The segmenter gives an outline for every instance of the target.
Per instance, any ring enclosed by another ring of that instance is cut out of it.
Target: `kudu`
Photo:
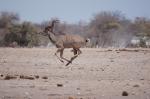
[[[59,34],[59,35],[54,32],[54,27],[55,23],[57,23],[60,21],[58,20],[53,20],[51,25],[49,25],[46,27],[45,28],[43,32],[46,34],[44,35],[47,35],[52,43],[58,48],[55,54],[60,61],[63,62],[64,62],[63,60],[67,61],[66,67],[67,66],[71,63],[72,63],[73,60],[79,56],[77,55],[80,55],[82,53],[80,49],[81,47],[87,45],[85,44],[89,41],[88,39],[84,39],[84,38],[78,35],[68,34]],[[63,52],[65,48],[73,48],[74,56],[69,60],[63,57]],[[60,53],[60,57],[56,54]]]

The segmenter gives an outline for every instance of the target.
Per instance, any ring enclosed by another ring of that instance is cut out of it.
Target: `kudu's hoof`
[[[65,62],[63,60],[59,60],[63,63]]]
[[[64,66],[68,66],[71,62],[72,64],[72,61],[70,61]]]

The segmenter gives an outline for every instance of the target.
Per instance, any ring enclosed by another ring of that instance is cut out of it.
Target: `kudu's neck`
[[[51,27],[51,29],[52,27],[51,32],[54,32],[54,28],[55,22],[52,22]]]
[[[56,43],[57,39],[56,35],[54,33],[54,28],[55,22],[53,21],[51,25],[51,29],[52,30],[48,31],[48,36],[51,42],[54,44]]]
[[[56,34],[55,36],[52,32],[49,32],[48,35],[49,38],[52,43],[55,44],[57,40]]]

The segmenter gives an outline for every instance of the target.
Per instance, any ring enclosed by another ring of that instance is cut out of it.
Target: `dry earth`
[[[49,49],[31,48],[32,49],[24,48],[0,48],[0,99],[150,99],[150,49],[87,49],[85,48],[81,49],[83,53],[76,59],[74,60],[72,64],[67,67],[57,59],[54,55],[56,48]],[[73,55],[70,51],[70,49],[64,51],[64,53],[67,58],[69,58]]]

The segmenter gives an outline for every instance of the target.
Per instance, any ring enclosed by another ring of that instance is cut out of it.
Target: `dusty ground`
[[[67,67],[57,59],[54,55],[56,49],[43,49],[35,48],[31,49],[23,48],[18,49],[10,48],[0,48],[0,99],[150,99],[150,49],[120,49],[122,50],[116,49],[81,49],[83,53],[69,66]],[[71,54],[70,50],[65,50],[65,56],[69,58],[74,54]],[[127,96],[122,96],[124,91],[124,94]]]

